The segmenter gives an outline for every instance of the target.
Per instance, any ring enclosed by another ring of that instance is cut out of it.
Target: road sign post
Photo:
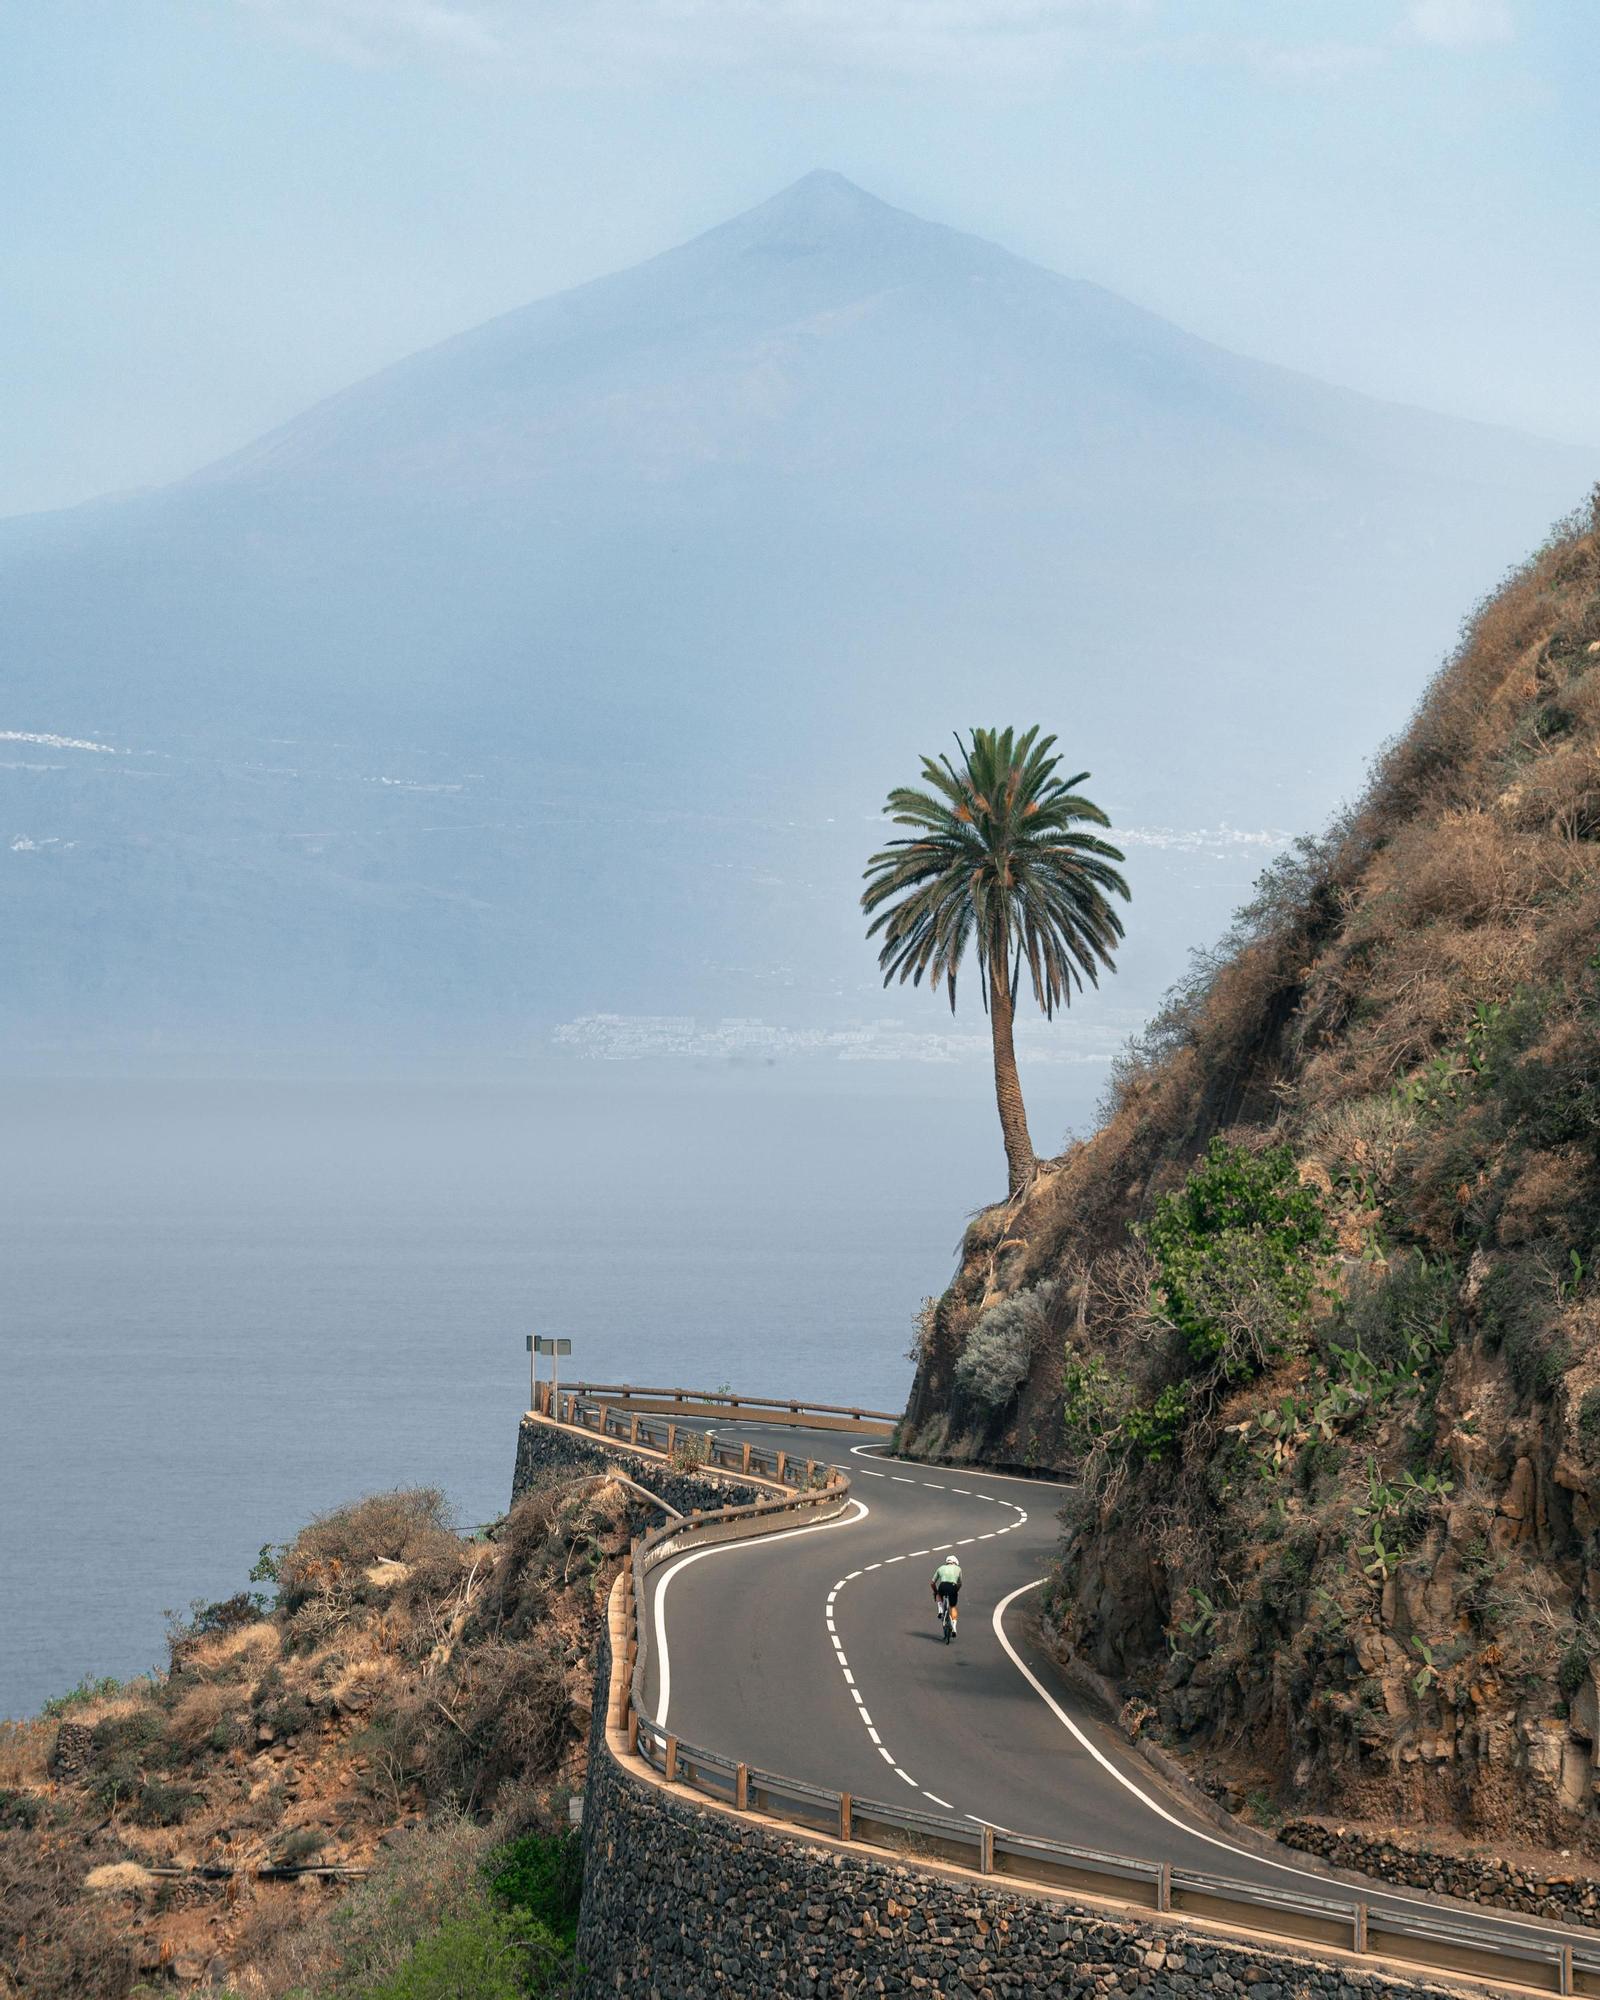
[[[551,1415],[558,1421],[560,1416],[558,1374],[558,1357],[571,1355],[572,1349],[571,1339],[543,1336],[528,1336],[529,1350],[534,1359],[532,1365],[536,1371],[536,1358],[540,1353],[551,1357]],[[537,1403],[536,1387],[533,1400]]]

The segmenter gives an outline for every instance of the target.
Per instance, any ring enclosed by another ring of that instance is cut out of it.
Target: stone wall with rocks
[[[1148,2000],[1195,2000],[1207,1994],[1246,2000],[1402,2000],[1445,1993],[1440,1987],[1294,1951],[1259,1950],[1198,1933],[1178,1920],[1120,1917],[825,1846],[696,1805],[624,1770],[606,1748],[603,1696],[596,1699],[584,1813],[585,1878],[578,1946],[580,2000],[733,2000],[769,1995],[818,2000],[917,1994],[932,2000],[1094,2000],[1137,1992]],[[608,1685],[609,1652],[602,1644],[598,1689]]]
[[[1297,1819],[1278,1828],[1278,1837],[1287,1845],[1320,1856],[1333,1865],[1395,1883],[1551,1919],[1600,1927],[1600,1879],[1580,1869],[1558,1874],[1486,1853],[1445,1851],[1413,1837],[1312,1819]]]
[[[656,1457],[588,1439],[573,1431],[524,1415],[519,1429],[511,1495],[512,1504],[547,1473],[574,1474],[619,1471],[682,1514],[750,1503],[770,1496],[770,1489],[723,1473],[675,1471]]]

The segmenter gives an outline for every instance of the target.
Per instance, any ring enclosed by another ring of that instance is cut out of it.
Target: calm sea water
[[[910,1381],[905,1354],[917,1302],[946,1281],[966,1214],[1003,1185],[998,1133],[982,1071],[644,1074],[595,1066],[527,1084],[0,1083],[0,1715],[25,1713],[86,1675],[127,1675],[163,1658],[164,1610],[239,1590],[261,1543],[286,1538],[315,1511],[378,1488],[420,1482],[444,1487],[464,1523],[488,1519],[506,1504],[530,1327],[572,1336],[575,1369],[591,1378],[688,1381],[898,1406]],[[1040,1144],[1085,1120],[1102,1072],[1077,1067],[1044,1071],[1033,1093]]]

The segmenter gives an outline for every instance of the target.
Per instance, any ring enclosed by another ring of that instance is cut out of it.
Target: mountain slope
[[[1123,816],[1281,824],[1284,795],[1332,799],[1370,737],[1404,714],[1415,659],[1438,649],[1469,578],[1522,546],[1592,473],[1591,455],[1379,404],[1225,353],[1110,295],[884,205],[833,175],[820,175],[644,266],[508,315],[355,386],[238,454],[162,492],[0,526],[0,612],[9,645],[2,730],[105,742],[130,754],[21,749],[0,774],[15,851],[2,852],[12,1027],[168,1025],[327,1033],[372,1018],[439,1035],[517,1032],[579,1007],[767,1009],[775,987],[804,1019],[870,1006],[871,977],[849,907],[866,821],[905,758],[981,708],[1061,728]],[[1150,870],[1150,896],[1210,911],[1205,886]],[[581,958],[548,947],[581,921],[592,945]]]
[[[1168,1741],[1243,1790],[1336,1812],[1600,1849],[1600,661],[1600,488],[1593,503],[1481,609],[1359,807],[1264,877],[1256,903],[1121,1065],[1103,1129],[1049,1169],[1032,1195],[973,1224],[958,1281],[929,1315],[910,1419],[925,1450],[979,1451],[1079,1466],[1055,1600],[1064,1643],[1120,1682]]]

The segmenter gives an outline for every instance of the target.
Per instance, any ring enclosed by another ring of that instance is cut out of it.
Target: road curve
[[[769,1424],[718,1425],[718,1438],[761,1443],[842,1466],[857,1503],[838,1521],[691,1552],[664,1563],[646,1579],[643,1613],[650,1621],[644,1711],[685,1742],[775,1773],[869,1799],[952,1814],[1012,1832],[1289,1890],[1349,1898],[1353,1890],[1305,1854],[1240,1846],[1195,1810],[1080,1696],[1066,1687],[1028,1632],[1027,1606],[1057,1551],[1060,1485],[905,1462],[832,1434]],[[1594,1941],[1594,1933],[1456,1903],[1451,1910],[1487,1941]],[[965,1568],[958,1640],[942,1644],[928,1582],[946,1549],[955,1548]],[[1438,1900],[1371,1886],[1372,1910],[1438,1911]]]

